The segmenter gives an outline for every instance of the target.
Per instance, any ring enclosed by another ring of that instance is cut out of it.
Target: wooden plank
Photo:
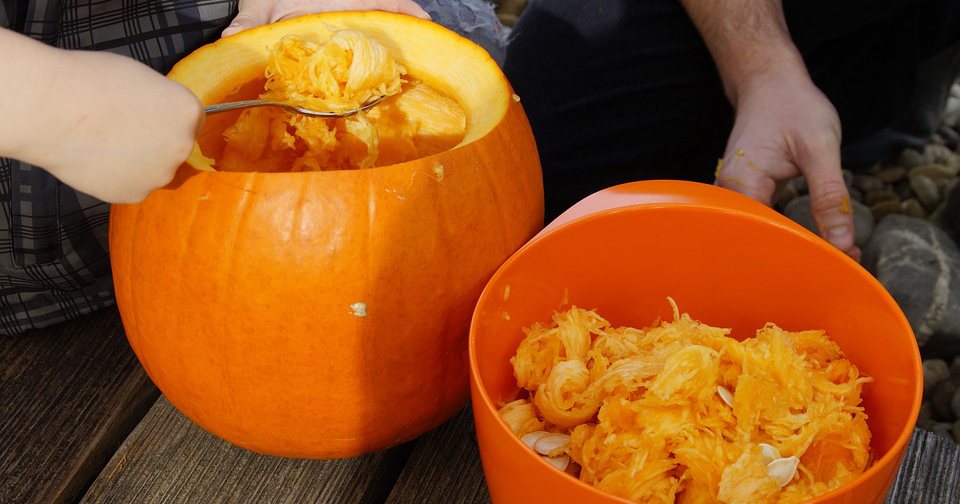
[[[82,503],[205,503],[238,502],[303,503],[307,502],[372,504],[383,502],[401,471],[413,447],[411,443],[385,451],[354,458],[328,461],[283,458],[261,455],[237,447],[206,432],[175,409],[165,398],[161,398],[123,444],[83,498]]]
[[[126,340],[116,309],[107,309],[59,325],[14,336],[0,336],[0,482],[0,503],[51,502],[75,502],[159,395],[140,366]]]
[[[389,504],[489,504],[490,500],[483,476],[470,408],[466,407],[452,420],[421,438],[388,500]],[[918,428],[912,438],[900,470],[885,504],[960,504],[960,445]]]
[[[472,412],[469,405],[449,421],[421,437],[387,501],[390,504],[487,504],[490,499],[484,478],[476,438]]]
[[[928,431],[917,429],[913,434],[902,464],[887,500],[885,504],[960,504],[960,445],[952,441],[938,436]]]

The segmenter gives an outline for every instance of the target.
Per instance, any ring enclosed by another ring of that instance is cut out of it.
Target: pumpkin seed
[[[534,444],[542,437],[549,433],[545,431],[535,431],[527,434],[522,437],[520,440],[532,450],[534,449]]]
[[[549,433],[539,438],[535,443],[533,447],[535,451],[545,456],[556,457],[564,452],[570,442],[570,436],[563,434],[553,433]]]
[[[774,461],[781,458],[779,451],[774,447],[768,444],[761,443],[757,445],[761,448],[761,456],[763,459],[765,464],[769,464]]]
[[[562,471],[566,470],[570,462],[570,457],[565,454],[560,456],[555,457],[543,456],[543,459],[558,469]]]
[[[775,479],[781,489],[787,485],[795,476],[799,462],[799,458],[795,456],[785,458],[780,458],[770,462],[767,466],[768,475]]]
[[[733,407],[734,397],[732,392],[726,388],[722,386],[718,386],[717,391],[721,398],[728,406]]]

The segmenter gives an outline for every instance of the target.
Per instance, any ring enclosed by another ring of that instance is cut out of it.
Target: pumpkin
[[[206,430],[241,447],[265,454],[310,458],[350,457],[405,442],[442,423],[464,405],[468,396],[467,334],[471,313],[485,283],[501,263],[541,228],[543,217],[543,189],[535,143],[521,104],[497,66],[482,48],[436,24],[407,16],[378,12],[342,12],[301,17],[246,31],[200,48],[173,67],[169,77],[187,86],[206,104],[254,98],[263,92],[269,50],[288,34],[312,39],[335,29],[356,30],[386,48],[411,77],[461,105],[465,119],[462,139],[441,151],[418,158],[364,169],[286,172],[249,163],[243,171],[213,171],[225,150],[224,132],[239,119],[236,113],[209,116],[191,161],[180,168],[172,183],[138,204],[113,206],[110,223],[110,247],[117,302],[130,344],[148,374],[172,404]]]

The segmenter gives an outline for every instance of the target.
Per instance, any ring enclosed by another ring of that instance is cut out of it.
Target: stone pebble
[[[948,179],[957,176],[957,171],[947,166],[948,165],[934,163],[915,167],[908,171],[908,176],[923,175],[927,176],[934,180],[941,179]]]
[[[867,194],[873,191],[878,191],[884,189],[884,182],[876,177],[868,174],[855,174],[853,178],[852,186]]]
[[[901,213],[912,217],[923,218],[927,218],[928,213],[921,203],[917,200],[913,198],[910,198],[901,202]]]
[[[900,203],[901,197],[894,191],[887,189],[880,189],[867,192],[864,196],[864,203],[869,206],[872,206],[882,202],[893,201]]]
[[[932,403],[928,400],[923,400],[921,404],[920,410],[918,414],[918,422],[926,425],[933,421],[933,408]]]
[[[954,84],[944,110],[941,114],[940,121],[950,127],[957,127],[960,122],[960,95],[954,91],[960,86]]]
[[[953,128],[944,124],[938,128],[937,133],[948,148],[955,150],[960,146],[960,134]]]
[[[956,442],[956,441],[953,435],[953,424],[948,422],[936,422],[931,430],[935,434],[945,439]]]
[[[875,276],[897,302],[910,323],[919,344],[928,359],[951,359],[960,353],[960,250],[948,234],[927,220],[900,215],[889,215],[877,224],[867,246],[863,248],[862,265]],[[927,387],[950,373],[946,360],[934,361],[927,362],[926,376],[934,381],[927,381]],[[939,372],[939,378],[931,378],[930,373],[935,371]]]
[[[894,166],[881,169],[872,175],[884,183],[895,183],[905,178],[908,172],[907,168],[900,166]]]
[[[901,199],[908,199],[914,197],[913,191],[912,190],[908,179],[904,179],[895,184],[892,189]]]
[[[946,106],[940,117],[942,123],[952,127],[957,127],[960,122],[960,96],[954,95],[954,91],[951,89],[951,96],[948,98]],[[954,88],[958,87],[955,83]]]
[[[924,206],[928,211],[932,211],[936,209],[942,198],[940,191],[933,179],[923,174],[917,174],[909,178],[910,186],[917,198]]]
[[[951,399],[950,405],[951,411],[954,419],[960,420],[960,388],[957,388],[954,393]]]
[[[864,197],[863,193],[858,189],[854,187],[848,189],[850,196],[851,199],[856,201],[861,202],[863,201]]]
[[[952,422],[958,418],[954,413],[952,407],[952,403],[957,390],[956,384],[952,381],[947,379],[936,383],[930,390],[930,401],[932,404],[934,413],[936,417],[943,420]]]
[[[925,164],[928,164],[933,161],[927,157],[922,153],[913,148],[907,148],[902,151],[897,160],[898,164],[907,168],[918,166]]]
[[[899,200],[889,200],[887,201],[882,201],[871,206],[870,209],[872,215],[875,222],[878,222],[885,217],[892,214],[899,214],[901,208]]]
[[[950,369],[947,363],[944,359],[928,359],[921,362],[924,382],[923,390],[925,398],[933,386],[942,381],[950,378]]]

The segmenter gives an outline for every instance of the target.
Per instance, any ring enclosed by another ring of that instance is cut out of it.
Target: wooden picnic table
[[[449,504],[490,503],[483,475],[469,407],[436,429],[411,442],[384,451],[350,459],[319,461],[262,456],[236,447],[202,430],[172,407],[149,380],[126,342],[118,313],[113,309],[88,315],[74,321],[14,337],[0,338],[0,503],[205,503],[226,502]],[[914,436],[887,503],[910,504],[960,504],[960,445],[920,429]]]

